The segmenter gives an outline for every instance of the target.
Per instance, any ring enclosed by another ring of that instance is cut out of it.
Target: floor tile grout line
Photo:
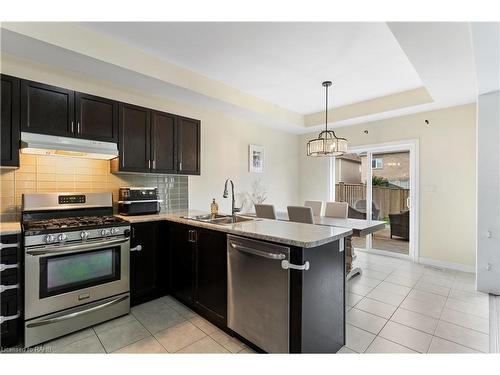
[[[99,336],[95,330],[95,329],[93,325],[92,330],[94,333],[94,334],[97,338],[105,353],[108,354],[108,353],[104,345],[99,337]]]

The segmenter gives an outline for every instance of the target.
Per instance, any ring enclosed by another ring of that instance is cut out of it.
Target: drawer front
[[[21,297],[22,295],[21,284],[21,272],[22,262],[20,244],[20,239],[18,235],[6,235],[0,237],[0,242],[1,246],[0,253],[0,283],[1,287],[0,308],[1,324],[0,347],[10,347],[18,345],[21,333],[22,309]]]

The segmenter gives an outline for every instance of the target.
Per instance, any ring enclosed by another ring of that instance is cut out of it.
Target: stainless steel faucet
[[[235,207],[234,187],[234,184],[232,180],[231,179],[227,179],[225,182],[224,190],[223,194],[223,198],[228,198],[228,192],[227,185],[229,181],[231,184],[232,206],[231,210],[231,214],[234,218],[236,212],[238,212],[242,209]]]

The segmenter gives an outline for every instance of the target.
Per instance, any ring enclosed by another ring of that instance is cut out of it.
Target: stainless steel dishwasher
[[[304,270],[309,269],[309,263],[299,266],[290,264],[290,247],[282,246],[235,236],[228,235],[227,244],[228,266],[228,327],[268,353],[289,353],[289,268]]]

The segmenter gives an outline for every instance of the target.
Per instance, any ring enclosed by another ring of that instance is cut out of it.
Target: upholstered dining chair
[[[325,217],[338,218],[347,218],[348,216],[348,206],[349,206],[347,202],[326,202],[324,215]]]
[[[276,220],[276,214],[275,210],[274,205],[268,204],[254,204],[255,208],[256,216],[259,218],[263,218]]]
[[[304,207],[305,206],[312,208],[313,212],[313,216],[321,216],[323,207],[323,202],[321,201],[305,201]]]
[[[288,213],[289,221],[304,223],[314,224],[313,214],[313,210],[311,207],[303,206],[288,206],[287,209]]]

